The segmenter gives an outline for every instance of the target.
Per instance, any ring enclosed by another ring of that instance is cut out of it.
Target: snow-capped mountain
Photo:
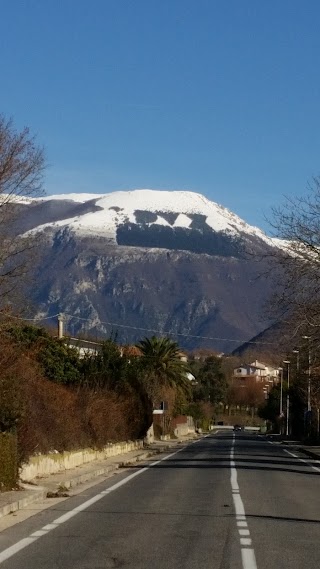
[[[69,202],[69,208],[61,207],[62,220],[57,218],[58,206],[52,220],[36,227],[40,232],[52,227],[56,229],[68,226],[71,231],[83,236],[102,236],[117,242],[117,234],[120,227],[133,224],[147,227],[158,226],[173,229],[185,229],[201,231],[225,232],[231,236],[237,236],[241,234],[255,236],[272,246],[272,240],[259,229],[249,225],[239,217],[226,208],[211,201],[200,194],[188,191],[158,191],[146,189],[128,191],[120,191],[107,194],[68,194],[52,195],[40,200],[33,200],[30,205],[40,204],[47,205],[52,202]],[[74,202],[74,207],[70,207],[70,202]],[[69,217],[65,218],[67,210]]]
[[[20,234],[39,233],[45,237],[42,259],[36,274],[37,286],[30,292],[39,317],[61,312],[67,314],[68,331],[72,334],[83,332],[99,336],[117,332],[120,340],[129,343],[135,342],[151,330],[163,334],[172,334],[184,347],[205,346],[231,352],[235,347],[261,331],[270,323],[261,317],[263,306],[270,291],[270,284],[265,277],[256,278],[265,272],[262,259],[264,252],[279,246],[277,242],[269,238],[258,228],[250,226],[230,211],[199,194],[186,191],[167,191],[136,190],[99,194],[73,194],[50,196],[40,199],[20,200],[18,225],[15,230]]]

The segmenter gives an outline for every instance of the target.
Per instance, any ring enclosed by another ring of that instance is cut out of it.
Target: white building
[[[257,382],[277,383],[279,379],[279,369],[256,360],[249,364],[243,364],[239,366],[233,370],[233,377],[240,379],[251,378],[255,378]]]

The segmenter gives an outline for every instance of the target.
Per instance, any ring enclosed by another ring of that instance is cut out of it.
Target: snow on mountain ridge
[[[40,198],[36,198],[38,202],[39,201],[60,200],[68,200],[73,201],[79,203],[84,203],[91,200],[103,197],[107,194],[79,193],[70,193],[68,194],[61,194],[47,195]]]
[[[273,246],[273,240],[267,237],[265,233],[258,228],[248,224],[238,216],[223,206],[211,201],[201,194],[184,190],[174,191],[142,189],[137,190],[119,191],[103,194],[74,193],[70,194],[60,194],[43,197],[37,200],[43,202],[53,200],[72,201],[83,204],[90,201],[94,202],[95,206],[101,209],[81,214],[74,217],[40,225],[35,229],[39,231],[52,227],[56,228],[69,226],[76,234],[104,236],[116,241],[116,233],[119,226],[126,223],[137,224],[136,212],[149,212],[157,215],[155,220],[143,222],[147,225],[159,225],[183,228],[189,228],[195,215],[202,216],[203,220],[213,231],[229,233],[231,235],[237,235],[243,233],[255,236]],[[177,214],[176,218],[172,223],[168,222],[167,216],[160,214]]]

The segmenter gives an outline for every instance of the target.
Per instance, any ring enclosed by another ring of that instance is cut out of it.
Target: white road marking
[[[48,531],[53,529],[57,526],[53,523],[49,524],[48,524],[41,529],[45,530],[49,530]]]
[[[242,561],[243,567],[245,567],[248,569],[255,569],[256,567],[256,562],[254,552],[252,549],[247,548],[243,548],[241,552],[242,556]]]
[[[320,472],[320,468],[317,467],[311,464],[311,462],[304,459],[295,454],[290,451],[286,449],[283,449],[284,451],[285,452],[293,457],[306,464],[315,471]],[[316,461],[316,463],[319,463],[319,461]]]
[[[239,530],[239,535],[242,536],[249,536],[250,534],[250,533],[249,529],[239,529],[238,532]]]
[[[238,530],[241,548],[241,556],[243,569],[257,569],[257,567],[254,549],[252,547],[252,541],[250,537],[250,532],[248,528],[244,505],[240,493],[237,476],[237,471],[234,458],[235,434],[233,434],[233,439],[230,454],[230,478],[233,500],[236,516]]]
[[[233,500],[237,518],[238,516],[242,516],[241,520],[242,519],[246,520],[245,516],[245,512],[244,507],[240,494],[233,494]]]
[[[161,459],[152,463],[149,465],[131,474],[109,488],[101,492],[70,511],[59,517],[51,523],[44,526],[39,530],[30,535],[30,536],[19,541],[13,545],[0,552],[0,564],[16,554],[36,541],[41,537],[48,534],[48,533],[89,507],[103,498],[108,494],[116,490],[144,472],[182,451],[186,447],[184,447],[168,455]]]
[[[244,537],[240,538],[240,544],[244,546],[250,546],[252,545],[252,541],[251,538],[242,538]],[[254,568],[256,569],[256,565],[254,565]],[[252,552],[254,553],[254,551],[252,548]],[[246,569],[248,569],[247,566]]]
[[[46,530],[39,530],[35,532],[29,537],[42,537],[42,536],[47,534],[49,532]]]
[[[29,537],[21,540],[15,544],[8,548],[4,550],[1,554],[0,561],[1,563],[5,561],[26,547],[35,542],[38,538],[36,537]]]
[[[230,461],[231,471],[231,485],[232,491],[239,491],[239,488],[237,480],[237,472],[235,467],[235,463],[234,461]]]

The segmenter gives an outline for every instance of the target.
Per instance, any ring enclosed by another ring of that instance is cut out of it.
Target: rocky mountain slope
[[[20,200],[19,233],[35,232],[45,237],[40,266],[36,273],[37,286],[33,288],[32,295],[37,317],[42,317],[61,312],[66,314],[67,330],[72,334],[86,333],[96,337],[116,332],[121,341],[130,343],[154,331],[158,333],[171,333],[185,347],[210,347],[228,352],[266,327],[269,323],[262,315],[263,305],[270,292],[270,285],[264,276],[264,263],[261,256],[269,250],[275,250],[281,244],[272,240],[257,228],[250,226],[230,211],[198,194],[184,191],[175,192],[144,190],[137,190],[103,195],[81,194],[59,195],[36,200]]]

